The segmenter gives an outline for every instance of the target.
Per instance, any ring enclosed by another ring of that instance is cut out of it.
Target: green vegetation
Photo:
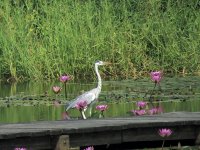
[[[77,77],[89,77],[94,74],[93,67],[93,63],[97,60],[104,60],[117,63],[106,69],[105,76],[111,75],[114,77],[119,76],[122,78],[135,77],[139,75],[143,75],[151,70],[160,69],[172,73],[200,73],[200,12],[200,4],[198,0],[192,0],[188,1],[184,0],[107,0],[60,0],[56,1],[50,0],[2,0],[0,4],[0,72],[1,78],[7,78],[24,79],[28,78],[35,79],[50,79],[58,76],[65,72]]]

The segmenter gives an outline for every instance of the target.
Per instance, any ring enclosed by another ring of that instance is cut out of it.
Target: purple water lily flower
[[[172,130],[171,129],[163,128],[164,129],[159,129],[158,132],[159,135],[164,138],[163,141],[162,146],[162,150],[163,150],[164,145],[165,141],[165,137],[167,137],[171,135],[172,134]]]
[[[16,148],[13,150],[28,150],[25,148]]]
[[[147,104],[148,103],[143,101],[139,101],[135,104],[141,109],[144,108]]]
[[[171,129],[163,128],[164,129],[159,129],[159,131],[158,132],[161,137],[167,137],[171,135],[172,134],[172,130]]]
[[[62,88],[58,86],[53,86],[52,88],[54,93],[57,94],[62,90]]]
[[[160,82],[162,78],[162,74],[161,71],[154,71],[156,72],[152,72],[150,73],[151,77],[151,80],[156,83],[156,84]]]
[[[153,115],[158,113],[158,109],[156,108],[151,108],[153,109],[149,109],[148,112],[149,115]]]
[[[68,96],[67,95],[67,90],[66,85],[68,80],[69,81],[70,80],[70,76],[66,75],[62,75],[59,79],[62,83],[64,83],[65,99],[66,97],[66,100]]]
[[[65,83],[70,80],[70,76],[66,75],[64,75],[60,77],[60,81],[64,83]]]
[[[81,100],[83,101],[78,101],[75,106],[75,108],[79,110],[83,110],[87,108],[87,104],[88,105],[86,100]]]
[[[105,111],[108,107],[108,105],[98,105],[97,104],[96,109],[100,111]]]
[[[83,150],[94,150],[94,148],[95,147],[91,146],[89,147],[88,147],[85,149]]]
[[[139,116],[146,114],[146,111],[144,110],[133,110],[131,111],[134,115]]]

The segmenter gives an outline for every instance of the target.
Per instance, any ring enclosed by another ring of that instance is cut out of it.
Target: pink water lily
[[[140,109],[145,107],[147,104],[148,103],[143,101],[139,101],[136,103],[137,105]]]
[[[95,147],[91,146],[89,147],[88,147],[85,149],[83,150],[94,150],[94,148]]]
[[[158,113],[158,109],[157,108],[153,108],[148,110],[148,114],[153,115]]]
[[[64,83],[65,83],[70,80],[70,76],[66,75],[64,75],[60,77],[60,81]]]
[[[62,90],[62,88],[58,86],[53,86],[52,88],[54,93],[57,94]]]
[[[159,135],[164,138],[163,141],[162,146],[162,150],[163,150],[165,141],[165,137],[167,137],[171,135],[172,134],[172,130],[171,129],[163,128],[164,129],[159,129],[158,132]]]
[[[160,82],[162,78],[162,74],[161,71],[154,71],[156,72],[152,72],[150,73],[151,77],[151,80],[156,83],[159,83]]]
[[[88,105],[86,100],[81,100],[83,101],[78,101],[75,106],[75,108],[79,110],[83,110],[87,108],[87,104]]]
[[[158,132],[161,137],[167,137],[171,135],[172,134],[172,130],[171,129],[163,128],[164,129],[159,129],[159,131]]]
[[[67,94],[67,90],[66,85],[68,80],[69,81],[70,80],[70,76],[66,75],[63,75],[59,78],[62,83],[64,83],[64,88],[65,96],[66,100],[68,98]]]
[[[16,148],[13,150],[28,150],[25,148]]]
[[[163,111],[162,107],[154,107],[156,108],[152,108],[148,110],[148,114],[152,115],[162,113]]]
[[[144,110],[134,110],[130,111],[135,115],[138,116],[146,114],[146,111]]]
[[[97,104],[96,109],[100,111],[105,111],[108,107],[108,105],[98,105]]]

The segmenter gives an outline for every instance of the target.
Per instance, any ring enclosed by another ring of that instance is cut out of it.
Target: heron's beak
[[[105,65],[111,65],[113,63],[107,62],[102,63]]]

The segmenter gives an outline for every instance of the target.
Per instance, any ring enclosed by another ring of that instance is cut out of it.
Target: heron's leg
[[[96,100],[92,102],[89,107],[89,115],[91,118],[92,114],[93,106],[96,102]]]
[[[92,114],[92,105],[90,105],[89,110],[89,115],[91,118]]]
[[[87,119],[85,115],[84,110],[80,110],[81,115],[83,119]]]

